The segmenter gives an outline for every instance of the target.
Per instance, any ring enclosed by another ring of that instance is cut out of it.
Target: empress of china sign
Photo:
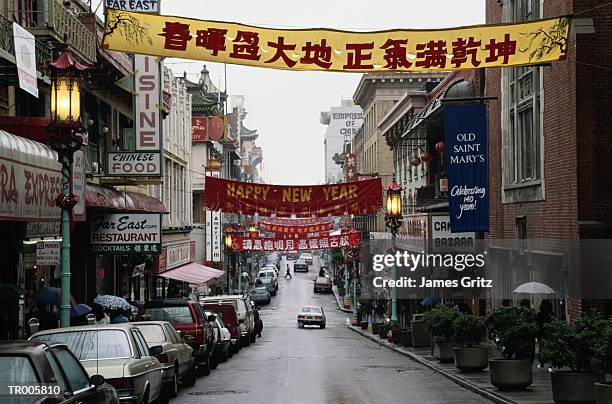
[[[119,254],[135,252],[149,254],[159,254],[161,250],[161,218],[160,214],[107,214],[105,215],[93,215],[90,224],[90,242],[94,252],[105,254]]]

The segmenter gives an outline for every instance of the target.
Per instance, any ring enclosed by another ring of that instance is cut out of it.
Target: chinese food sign
[[[376,211],[382,208],[382,184],[380,178],[357,182],[333,184],[314,186],[291,186],[247,183],[216,178],[206,176],[205,207],[213,211],[221,211],[230,213],[257,214],[268,216],[275,214],[279,217],[304,216],[315,215],[319,216],[351,214],[364,214]]]
[[[232,239],[232,249],[235,251],[285,251],[308,250],[331,248],[357,248],[360,244],[360,233],[359,232],[343,235],[291,239],[275,238],[256,238],[236,237]]]
[[[228,22],[218,22],[131,12],[124,10],[107,9],[105,34],[103,45],[108,49],[130,53],[143,53],[156,56],[182,58],[280,69],[357,72],[382,71],[412,71],[451,70],[549,63],[561,59],[566,55],[570,21],[569,16],[514,24],[484,25],[436,30],[395,30],[368,32],[353,32],[324,29],[300,29],[284,30],[264,28]]]

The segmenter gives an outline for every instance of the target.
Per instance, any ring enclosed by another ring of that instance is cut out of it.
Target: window
[[[53,348],[53,351],[58,360],[61,364],[66,376],[70,389],[74,392],[89,388],[90,385],[88,376],[81,365],[76,359],[68,350],[59,348]]]
[[[167,321],[171,323],[194,323],[194,319],[188,306],[175,306],[171,307],[151,308],[145,309],[145,314],[149,316],[151,320],[156,321]]]
[[[90,330],[84,331],[60,332],[40,335],[33,338],[35,340],[49,342],[57,342],[67,345],[71,352],[81,361],[86,360],[126,358],[131,357],[130,345],[125,332],[118,330]]]
[[[151,356],[149,350],[149,348],[144,338],[138,329],[133,329],[132,332],[137,348],[141,355],[141,357],[147,356]]]
[[[11,385],[22,385],[35,384],[39,382],[39,380],[33,367],[28,357],[24,356],[0,356],[0,384],[4,386]]]
[[[63,392],[68,391],[68,386],[60,368],[53,354],[48,349],[45,354],[50,365],[52,370],[53,376],[53,380],[50,381],[53,383],[57,383],[60,387]]]
[[[173,327],[167,324],[165,326],[172,342],[172,343],[176,344],[181,342],[181,338]]]
[[[506,106],[504,110],[505,115],[502,126],[507,128],[505,134],[506,138],[504,142],[508,151],[504,156],[504,183],[508,186],[532,183],[541,179],[542,175],[542,169],[540,159],[541,146],[540,113],[541,94],[540,87],[540,67],[527,66],[504,69],[504,81],[505,90],[504,102]],[[511,0],[504,9],[505,21],[522,21],[540,18],[539,9],[539,1],[533,0]]]
[[[157,324],[150,324],[148,325],[138,325],[138,327],[142,333],[147,343],[159,343],[166,342],[166,337],[163,330],[162,326]]]

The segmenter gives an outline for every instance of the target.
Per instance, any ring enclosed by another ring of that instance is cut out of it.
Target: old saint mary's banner
[[[232,251],[284,251],[307,250],[330,248],[357,248],[360,244],[360,232],[355,232],[343,235],[326,236],[307,238],[288,239],[280,238],[256,238],[238,237],[232,238]]]
[[[296,226],[290,226],[280,225],[266,224],[264,223],[260,225],[266,232],[274,233],[278,235],[281,234],[286,235],[318,233],[333,230],[335,223],[329,222],[330,223]]]
[[[270,29],[228,22],[207,21],[178,17],[131,12],[123,10],[107,9],[105,35],[102,46],[108,49],[130,53],[218,62],[280,69],[358,72],[393,70],[408,71],[454,70],[549,63],[563,58],[566,54],[570,23],[570,17],[563,17],[512,24],[484,25],[434,30],[393,30],[370,32],[352,32],[327,29]]]
[[[229,213],[258,214],[264,216],[270,216],[274,214],[279,217],[304,216],[325,216],[329,215],[338,216],[346,214],[364,214],[379,210],[382,206],[382,184],[380,178],[356,182],[313,186],[288,186],[248,183],[222,179],[206,176],[205,205],[208,210],[221,211]]]

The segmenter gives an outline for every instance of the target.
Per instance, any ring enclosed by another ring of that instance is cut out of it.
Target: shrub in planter
[[[483,319],[467,314],[462,314],[454,320],[455,338],[458,342],[462,343],[463,347],[453,349],[455,366],[462,371],[467,372],[478,372],[484,370],[488,365],[488,349],[477,345],[484,339],[486,330]]]
[[[379,334],[378,334],[380,338],[386,338],[388,337],[389,325],[387,324],[381,324],[379,327]]]
[[[362,330],[367,330],[368,328],[368,321],[361,321],[360,324]]]
[[[492,385],[502,390],[517,389],[524,389],[532,384],[532,365],[535,347],[535,340],[537,329],[533,310],[525,307],[499,307],[492,312],[485,322],[490,339],[495,342],[503,355],[503,359],[489,359],[489,372]]]
[[[456,306],[444,305],[438,305],[433,307],[430,311],[425,314],[424,318],[433,337],[433,355],[438,358],[441,362],[452,362],[454,358],[452,349],[461,345],[452,339],[455,331],[454,326],[454,321],[460,314]]]
[[[608,318],[605,322],[602,333],[595,343],[595,359],[594,363],[597,368],[605,374],[608,373],[612,373],[612,318]],[[612,383],[601,380],[603,381],[595,384],[596,396],[596,404],[607,404],[612,403]]]
[[[376,335],[378,335],[379,331],[379,327],[382,325],[379,323],[372,323],[372,333]]]
[[[598,375],[594,370],[594,365],[596,353],[595,348],[605,329],[605,324],[600,314],[594,312],[584,313],[582,317],[573,324],[558,320],[554,320],[545,327],[545,332],[540,345],[540,352],[544,361],[550,362],[553,367],[558,368],[570,367],[571,371],[554,371],[551,376],[554,403],[595,403],[595,384],[598,380]]]
[[[389,324],[388,338],[390,342],[394,343],[398,343],[401,342],[401,329],[396,321],[391,321]]]

